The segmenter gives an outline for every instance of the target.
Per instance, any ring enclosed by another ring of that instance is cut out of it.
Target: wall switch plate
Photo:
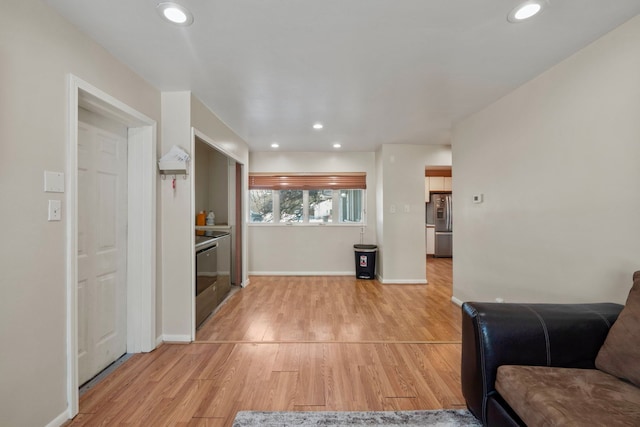
[[[410,213],[410,206],[411,205],[405,204],[403,208],[405,214],[406,213]]]
[[[396,213],[396,206],[395,204],[391,204],[390,207],[390,213]]]
[[[58,172],[44,171],[44,191],[47,192],[64,193],[64,173]]]
[[[475,194],[477,195],[473,195],[473,203],[482,203],[483,201],[483,194]]]
[[[61,201],[59,200],[49,200],[48,209],[48,221],[60,221],[61,219]]]

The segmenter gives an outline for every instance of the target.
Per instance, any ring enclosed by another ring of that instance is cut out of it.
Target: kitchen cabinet
[[[445,191],[445,177],[439,176],[434,176],[432,177],[428,177],[429,179],[430,192]]]
[[[428,203],[430,202],[430,192],[447,192],[452,191],[452,177],[436,177],[425,177],[425,202]]]

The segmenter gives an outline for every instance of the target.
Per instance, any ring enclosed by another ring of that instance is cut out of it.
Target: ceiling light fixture
[[[341,148],[341,144],[339,143],[334,143],[333,146],[333,148]]]
[[[279,148],[279,144],[277,143],[272,143],[271,146],[273,148]]]
[[[542,10],[543,6],[543,0],[529,0],[520,4],[516,7],[509,13],[507,18],[509,22],[514,23],[518,23],[528,19],[536,15]]]
[[[313,125],[313,129],[319,130],[323,128],[323,124],[321,123],[316,123]]]
[[[171,2],[162,2],[157,5],[157,10],[160,15],[166,20],[174,24],[182,26],[188,26],[192,24],[194,19],[190,11],[184,7],[178,4]]]

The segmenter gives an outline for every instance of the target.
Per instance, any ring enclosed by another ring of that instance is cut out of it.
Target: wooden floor
[[[461,408],[465,406],[460,389],[460,308],[451,303],[451,259],[429,259],[427,265],[428,285],[382,285],[375,281],[358,280],[352,277],[251,277],[251,284],[234,295],[197,333],[198,342],[190,344],[164,344],[151,353],[134,355],[113,373],[80,399],[80,414],[68,425],[147,425],[230,426],[238,410],[320,411],[333,410],[400,410]]]

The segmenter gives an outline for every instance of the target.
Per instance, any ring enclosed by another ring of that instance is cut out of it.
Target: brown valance
[[[270,189],[274,190],[291,189],[299,190],[320,189],[366,189],[366,173],[356,173],[329,173],[307,174],[277,173],[249,173],[249,189]]]

